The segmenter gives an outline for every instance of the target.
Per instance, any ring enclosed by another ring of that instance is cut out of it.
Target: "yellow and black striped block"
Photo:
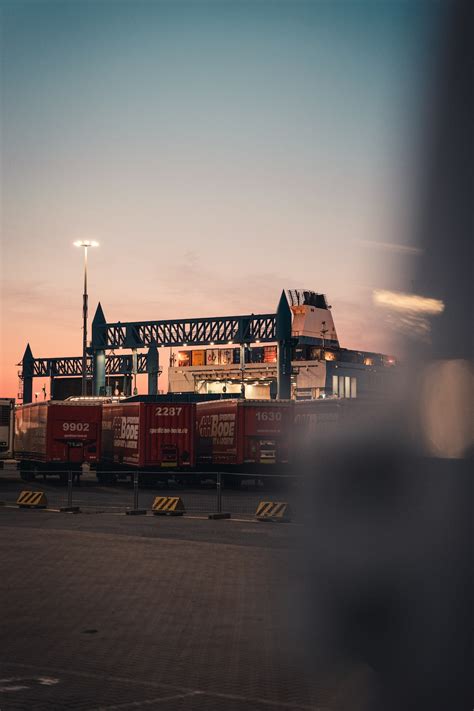
[[[258,504],[255,516],[258,520],[280,522],[290,522],[290,513],[289,504],[285,502],[263,501]]]
[[[44,492],[38,491],[22,491],[19,496],[16,503],[19,507],[26,508],[47,508],[47,500],[46,496]]]
[[[152,507],[153,515],[183,515],[185,512],[184,504],[181,497],[163,496],[164,497],[157,496],[154,500]]]

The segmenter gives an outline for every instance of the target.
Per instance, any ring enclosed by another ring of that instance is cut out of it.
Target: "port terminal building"
[[[396,362],[394,357],[378,353],[354,350],[341,347],[331,309],[324,294],[302,289],[294,289],[286,292],[292,316],[291,395],[293,399],[344,398],[368,397],[383,395],[390,385],[391,375]],[[234,346],[230,343],[227,347],[183,348],[171,354],[168,371],[168,389],[170,393],[225,394],[234,394],[250,399],[274,399],[277,394],[277,345],[261,345],[257,342],[251,345],[245,344]]]

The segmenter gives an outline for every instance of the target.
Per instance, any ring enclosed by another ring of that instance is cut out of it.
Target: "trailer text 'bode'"
[[[139,469],[148,473],[149,480],[161,478],[152,472],[162,469],[185,472],[196,466],[196,438],[195,433],[196,411],[196,403],[184,402],[151,403],[147,402],[103,404],[102,419],[103,437],[101,467],[97,477],[104,483],[129,476],[131,470]]]

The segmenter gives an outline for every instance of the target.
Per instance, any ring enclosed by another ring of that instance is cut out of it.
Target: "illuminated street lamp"
[[[83,337],[82,360],[82,395],[86,396],[86,387],[87,377],[86,373],[87,367],[87,327],[88,305],[87,280],[87,266],[88,248],[93,247],[98,247],[100,243],[90,240],[80,240],[73,242],[74,246],[84,248],[84,279],[83,302]]]

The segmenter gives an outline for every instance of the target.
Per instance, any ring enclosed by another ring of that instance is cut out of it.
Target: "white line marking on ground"
[[[186,514],[186,515],[182,517],[186,519],[201,520],[208,520],[208,519],[207,515],[194,515]]]
[[[54,685],[60,682],[58,678],[42,676],[36,677],[26,676],[19,676],[13,677],[0,679],[1,684],[14,682],[19,681],[36,681],[43,685]]]
[[[154,705],[173,700],[199,695],[200,695],[204,692],[194,691],[192,692],[172,695],[164,697],[158,697],[141,701],[134,701],[116,705],[96,707],[90,711],[117,711],[121,709],[136,708],[148,705]]]
[[[198,694],[212,698],[240,701],[244,703],[266,705],[296,711],[332,711],[329,707],[324,706],[305,705],[260,698],[256,698],[210,691],[206,691],[202,689],[198,690],[185,687],[181,687],[159,682],[144,681],[125,677],[117,677],[101,674],[96,674],[89,672],[79,672],[68,669],[50,668],[50,670],[58,674],[93,679],[104,682],[143,686],[153,688],[168,688],[186,696],[194,694]],[[8,663],[9,666],[14,667],[38,669],[38,665],[34,665],[22,663]],[[104,707],[110,711],[111,707]]]
[[[59,683],[59,679],[45,676],[33,677],[29,676],[27,677],[21,676],[23,677],[13,677],[0,679],[0,684],[8,684],[8,686],[0,687],[0,693],[21,691],[30,688],[30,686],[17,684],[12,686],[12,683],[17,682],[29,682],[38,683],[43,686],[52,686]]]
[[[108,515],[119,516],[125,515],[125,509],[118,505],[86,505],[85,508],[92,509],[92,511],[82,511],[86,514],[92,513],[97,514],[103,513]],[[232,515],[231,518],[226,520],[236,523],[254,524],[257,526],[261,526],[262,522],[260,521],[253,520],[250,514],[248,519],[237,518]],[[186,514],[182,518],[186,519],[201,520],[208,520],[208,515],[199,515]],[[290,522],[286,522],[281,526],[288,527],[303,527],[305,523]],[[39,511],[48,512],[60,512],[60,509],[50,508],[38,509]],[[6,504],[1,508],[10,508],[19,509],[16,504]],[[106,511],[103,509],[123,509],[120,511]],[[151,510],[145,515],[150,519]]]

